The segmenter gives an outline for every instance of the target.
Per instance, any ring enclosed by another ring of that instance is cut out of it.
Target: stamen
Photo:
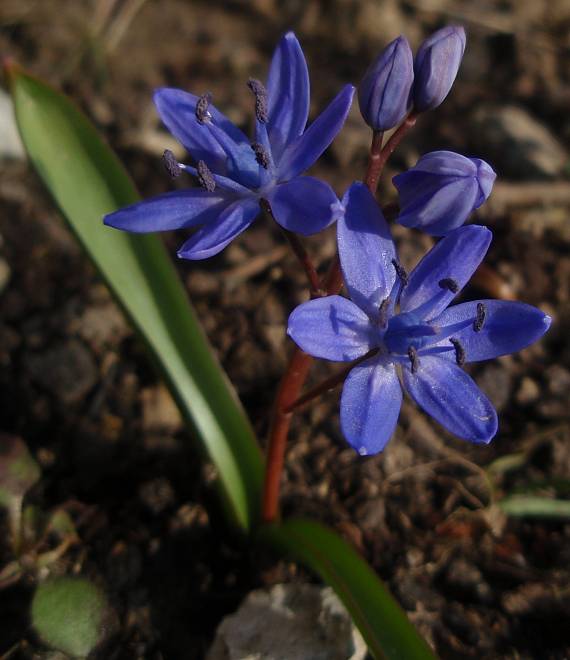
[[[247,84],[249,88],[255,96],[255,113],[258,120],[263,123],[267,123],[268,117],[267,92],[265,87],[259,80],[251,78]]]
[[[255,154],[256,160],[264,169],[268,169],[270,164],[270,159],[269,155],[264,146],[260,143],[254,142],[251,147]]]
[[[385,329],[388,323],[388,318],[390,303],[390,296],[381,302],[379,309],[379,319],[378,321],[380,328]]]
[[[414,346],[410,345],[408,348],[408,356],[410,360],[411,366],[411,370],[412,374],[417,373],[419,366],[419,358],[417,354],[417,350]]]
[[[177,178],[182,173],[182,169],[172,151],[168,150],[164,151],[162,158],[164,167],[171,178]]]
[[[394,266],[397,275],[401,281],[403,286],[406,286],[408,283],[408,275],[404,268],[394,259],[392,259],[392,265]]]
[[[473,328],[475,332],[480,332],[483,328],[486,318],[486,312],[487,314],[486,306],[482,303],[478,303],[476,311],[476,318],[473,324]]]
[[[449,278],[445,278],[440,280],[438,284],[443,289],[447,289],[451,292],[455,294],[459,291],[459,285],[455,279]]]
[[[212,94],[209,92],[207,92],[200,97],[196,105],[195,114],[197,119],[200,123],[204,123],[207,120],[211,119],[211,114],[208,109],[210,104],[212,100]]]
[[[466,357],[465,350],[461,343],[457,338],[451,337],[450,340],[455,350],[455,354],[456,362],[458,366],[464,366]]]
[[[199,160],[197,166],[197,175],[199,183],[205,190],[209,192],[213,192],[216,188],[216,184],[215,180],[211,171],[207,165],[203,160]]]

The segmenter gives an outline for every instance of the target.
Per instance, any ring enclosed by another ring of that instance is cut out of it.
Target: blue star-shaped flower
[[[152,232],[205,225],[180,247],[178,256],[189,259],[203,259],[218,253],[251,224],[258,214],[263,200],[269,203],[276,221],[287,230],[306,235],[318,232],[335,220],[341,207],[337,197],[329,185],[315,178],[300,175],[313,164],[330,144],[343,125],[351,105],[354,87],[346,85],[319,117],[306,129],[309,107],[309,77],[305,58],[295,34],[289,32],[281,40],[273,56],[266,89],[258,80],[250,80],[248,84],[255,97],[256,122],[254,142],[250,142],[245,134],[211,104],[210,95],[197,96],[176,89],[162,88],[155,91],[154,100],[161,119],[169,130],[187,149],[196,163],[196,167],[178,164],[170,152],[165,152],[165,164],[174,177],[183,169],[197,176],[202,188],[169,192],[124,208],[105,217],[106,225],[132,232]]]
[[[345,216],[338,221],[338,246],[344,278],[351,300],[336,295],[312,300],[297,307],[290,316],[288,333],[303,350],[316,357],[336,361],[352,361],[375,352],[351,370],[344,384],[341,401],[341,427],[349,443],[363,455],[379,452],[385,447],[395,429],[402,401],[402,387],[398,374],[400,370],[404,387],[419,406],[453,434],[475,443],[488,443],[497,432],[497,415],[491,403],[461,367],[464,363],[485,360],[520,350],[540,338],[549,327],[551,319],[537,308],[518,302],[480,300],[448,307],[453,298],[466,284],[486,253],[492,234],[487,228],[473,225],[459,228],[447,235],[424,257],[408,277],[399,264],[389,228],[374,199],[365,186],[356,182],[344,196]]]

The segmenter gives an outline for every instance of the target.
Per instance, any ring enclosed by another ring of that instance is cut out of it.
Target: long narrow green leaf
[[[264,527],[260,531],[260,539],[298,560],[314,571],[326,582],[332,586],[350,613],[374,657],[392,660],[432,660],[436,657],[407,618],[403,611],[374,572],[349,544],[331,530],[320,524],[302,519],[292,519],[282,523]]]
[[[525,495],[513,495],[498,502],[498,506],[508,515],[515,517],[521,517],[551,519],[570,519],[570,500],[563,500],[537,496]]]
[[[154,236],[130,235],[105,227],[102,222],[103,215],[139,199],[132,183],[116,156],[101,140],[92,124],[66,97],[13,65],[7,65],[6,71],[15,105],[16,115],[23,141],[33,164],[75,233],[154,356],[184,416],[196,432],[216,466],[233,519],[243,528],[249,529],[258,507],[262,478],[262,459],[250,425],[234,393],[210,348],[162,243]]]

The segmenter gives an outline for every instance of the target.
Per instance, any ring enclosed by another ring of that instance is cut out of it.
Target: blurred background
[[[155,86],[175,86],[200,94],[211,90],[216,105],[241,127],[250,129],[254,104],[245,84],[249,76],[265,79],[272,51],[283,32],[294,29],[307,55],[312,86],[312,118],[346,82],[357,83],[375,54],[402,32],[415,49],[429,33],[446,24],[462,24],[468,32],[467,50],[456,84],[443,106],[421,118],[388,165],[381,186],[382,203],[397,201],[389,179],[431,149],[449,149],[486,159],[499,174],[495,191],[475,218],[495,232],[486,267],[464,296],[519,298],[553,315],[553,327],[543,341],[519,354],[476,366],[471,372],[500,411],[500,430],[491,447],[474,447],[451,437],[407,403],[397,433],[383,454],[364,461],[345,445],[338,427],[338,391],[328,394],[295,419],[282,492],[286,514],[307,514],[331,524],[355,544],[389,586],[416,626],[444,658],[570,658],[570,524],[565,517],[507,516],[497,503],[516,492],[562,499],[570,497],[570,0],[459,0],[204,0],[2,0],[0,7],[0,52],[73,97],[124,161],[143,197],[190,184],[189,180],[169,181],[159,158],[166,147],[185,159],[184,153],[160,125],[150,97]],[[28,496],[44,510],[65,509],[73,521],[77,536],[42,574],[30,569],[16,580],[0,582],[0,656],[13,648],[14,657],[32,657],[41,648],[29,627],[27,613],[33,586],[45,573],[88,576],[108,593],[114,614],[113,637],[105,658],[203,658],[219,622],[255,587],[314,580],[295,566],[244,546],[221,528],[212,467],[202,461],[144,351],[29,167],[15,132],[6,88],[0,93],[0,432],[22,438],[41,467],[41,477]],[[283,331],[289,311],[307,297],[304,279],[276,228],[261,220],[220,255],[206,262],[177,264],[209,337],[263,440],[272,398],[292,346]],[[314,170],[341,194],[352,181],[363,177],[370,137],[355,105],[344,129]],[[428,237],[394,228],[404,264],[411,267],[431,244]],[[334,235],[307,242],[318,263],[323,264],[334,254]],[[4,532],[0,536],[0,569],[13,558]],[[323,363],[314,370],[315,383],[332,369]],[[164,237],[173,254],[181,234]]]

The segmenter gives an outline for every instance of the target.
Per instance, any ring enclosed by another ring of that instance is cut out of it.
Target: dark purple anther
[[[165,168],[167,172],[172,179],[177,178],[181,174],[182,170],[179,164],[172,151],[168,150],[165,150],[162,157],[163,163]]]
[[[270,164],[270,158],[268,153],[262,144],[256,142],[252,143],[251,147],[255,154],[256,160],[264,169],[268,169]]]
[[[386,328],[388,323],[389,308],[390,304],[390,297],[384,299],[380,305],[379,310],[379,317],[378,321],[379,325],[382,329]]]
[[[388,130],[398,125],[405,117],[411,106],[411,90],[414,77],[413,58],[410,46],[405,37],[400,36],[389,44],[377,57],[371,64],[358,88],[359,107],[364,120],[373,129],[379,131]]]
[[[391,262],[394,267],[397,275],[401,281],[404,287],[408,282],[408,275],[405,269],[393,258]]]
[[[206,163],[202,160],[199,160],[197,166],[197,174],[199,183],[205,190],[209,192],[213,192],[216,188],[216,183],[213,175]]]
[[[264,85],[259,80],[251,78],[247,84],[248,86],[255,96],[255,111],[257,119],[263,123],[267,123],[268,118],[267,92]]]
[[[211,116],[208,109],[212,99],[212,94],[208,92],[200,96],[196,105],[195,114],[197,119],[200,123],[204,123],[205,120],[210,119]]]
[[[411,366],[411,370],[412,374],[418,373],[419,365],[419,359],[417,353],[417,349],[413,346],[409,346],[408,351],[408,356],[410,360]]]
[[[455,354],[456,362],[458,366],[464,366],[466,357],[465,350],[460,341],[456,338],[451,337],[450,340],[455,350]]]
[[[483,328],[486,318],[486,306],[482,303],[478,303],[476,310],[476,318],[473,324],[473,328],[475,332],[480,332]]]
[[[459,291],[459,285],[455,279],[449,278],[444,278],[439,281],[439,285],[441,289],[446,289],[455,294]]]
[[[466,37],[464,28],[459,26],[449,26],[437,31],[424,41],[418,50],[414,63],[414,69],[415,77],[413,89],[414,107],[415,111],[422,112],[435,108],[441,104],[450,91],[462,60],[466,44]]]

